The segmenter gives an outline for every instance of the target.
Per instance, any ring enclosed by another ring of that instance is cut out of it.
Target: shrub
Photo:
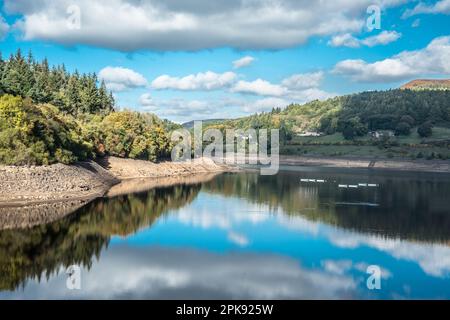
[[[395,131],[396,135],[409,135],[411,131],[411,125],[406,122],[401,122],[396,126]]]
[[[70,163],[80,160],[84,160],[92,154],[88,144],[86,144],[80,136],[82,132],[72,117],[62,115],[56,107],[49,105],[33,105],[29,100],[9,95],[5,95],[0,98],[0,163],[11,165],[36,165],[49,164],[57,162]]]
[[[419,136],[423,138],[432,136],[432,128],[433,126],[431,122],[425,122],[425,123],[418,127],[417,132],[419,135]]]

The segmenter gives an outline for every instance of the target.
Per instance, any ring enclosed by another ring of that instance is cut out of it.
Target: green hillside
[[[440,90],[411,90],[398,89],[394,90],[366,92],[333,98],[323,101],[314,101],[302,105],[292,104],[283,109],[275,108],[271,112],[256,114],[243,118],[215,123],[209,126],[221,129],[232,128],[244,129],[255,128],[277,128],[281,130],[282,153],[291,154],[358,156],[448,158],[450,154],[449,148],[450,140],[450,91]],[[322,135],[318,137],[305,136],[312,133]]]

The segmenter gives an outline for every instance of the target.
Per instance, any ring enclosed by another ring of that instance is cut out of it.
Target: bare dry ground
[[[229,170],[230,168],[224,165],[217,164],[212,160],[208,158],[202,158],[184,162],[168,162],[154,163],[147,161],[127,159],[112,157],[104,157],[99,163],[112,174],[120,180],[140,178],[158,178],[163,177],[186,176],[200,173],[221,172]]]
[[[143,191],[160,186],[167,186],[182,183],[198,183],[210,179],[220,172],[227,171],[229,167],[216,164],[211,159],[197,159],[193,161],[180,163],[166,162],[155,164],[151,162],[110,157],[102,159],[99,163],[91,161],[69,166],[61,164],[46,166],[0,166],[0,229],[25,228],[53,221],[63,217],[75,211],[89,202],[99,197],[106,196],[112,197],[118,195]]]
[[[58,164],[47,166],[0,166],[0,207],[15,207],[43,203],[50,203],[62,201],[77,200],[81,200],[86,201],[101,196],[109,190],[109,188],[120,181],[101,166],[91,161],[69,166],[68,165]]]

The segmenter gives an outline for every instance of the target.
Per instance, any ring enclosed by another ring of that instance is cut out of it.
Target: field
[[[416,127],[414,128],[409,136],[397,136],[389,138],[389,143],[383,143],[379,140],[373,139],[369,135],[353,140],[345,140],[341,133],[337,133],[320,137],[303,137],[295,136],[285,145],[281,147],[281,153],[288,155],[336,156],[382,158],[409,158],[413,159],[417,158],[432,159],[450,159],[450,150],[445,144],[440,146],[439,142],[450,140],[450,128],[440,127],[434,127],[432,136],[428,138],[421,138],[417,133]]]

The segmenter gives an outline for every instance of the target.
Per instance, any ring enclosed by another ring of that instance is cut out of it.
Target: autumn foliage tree
[[[102,138],[106,149],[110,155],[127,158],[155,161],[162,158],[166,158],[170,156],[171,145],[169,138],[164,129],[161,121],[152,115],[129,111],[118,112],[112,113],[104,118],[102,124]]]
[[[64,65],[54,67],[50,67],[46,59],[39,62],[34,59],[31,53],[25,58],[20,50],[4,61],[0,53],[0,163],[11,165],[44,165],[58,162],[68,164],[105,155],[110,155],[155,161],[166,158],[170,155],[171,147],[167,131],[173,124],[167,121],[163,121],[151,114],[126,111],[116,113],[114,98],[104,82],[98,80],[94,73],[81,74],[76,71],[72,73],[68,72]]]

